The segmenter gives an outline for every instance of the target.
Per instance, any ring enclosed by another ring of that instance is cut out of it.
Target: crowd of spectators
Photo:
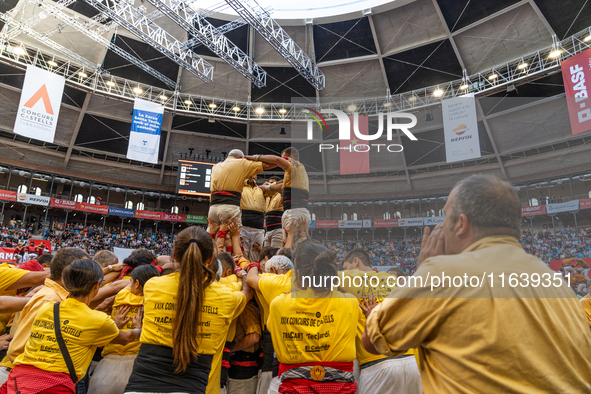
[[[174,236],[162,232],[142,231],[97,226],[93,225],[85,227],[79,224],[72,224],[65,227],[64,231],[46,230],[43,238],[51,241],[53,250],[68,246],[86,249],[91,255],[100,250],[113,250],[113,247],[128,248],[145,248],[151,250],[157,255],[170,255]],[[528,229],[522,231],[521,242],[526,252],[536,256],[548,264],[553,260],[560,260],[570,258],[591,258],[591,228],[573,228],[568,226],[556,231],[556,236],[552,230],[541,230],[535,233]],[[353,248],[363,248],[369,252],[374,266],[396,266],[401,268],[405,274],[412,274],[416,268],[416,264],[420,249],[421,237],[404,240],[333,240],[323,241],[325,246],[335,250],[340,261]],[[11,224],[0,228],[0,247],[14,247],[27,244],[33,233],[32,227],[21,227],[17,224]]]

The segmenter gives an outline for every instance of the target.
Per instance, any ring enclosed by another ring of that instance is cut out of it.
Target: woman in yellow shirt
[[[86,259],[77,261],[66,267],[62,275],[63,284],[69,293],[68,298],[58,304],[49,303],[41,307],[33,323],[30,336],[24,351],[14,362],[15,366],[10,373],[8,380],[0,389],[0,393],[31,393],[46,394],[75,393],[75,382],[84,377],[97,347],[104,346],[110,343],[125,344],[138,339],[141,332],[141,320],[139,316],[133,317],[135,329],[128,331],[120,331],[110,317],[104,313],[90,309],[88,305],[97,294],[103,281],[103,273],[101,268],[95,261]]]
[[[91,379],[88,394],[123,394],[132,370],[134,362],[140,347],[140,343],[136,341],[127,345],[109,344],[105,346],[102,354],[103,358],[96,367]],[[131,272],[132,283],[130,288],[125,288],[118,293],[113,303],[112,317],[121,330],[133,330],[132,317],[140,312],[144,301],[143,289],[146,282],[153,277],[160,276],[158,269],[151,265],[140,265]],[[125,315],[125,320],[118,321],[118,315]]]
[[[248,288],[243,287],[243,292],[235,292],[226,286],[214,281],[216,273],[210,268],[214,247],[211,236],[202,229],[195,227],[189,227],[178,234],[175,240],[172,254],[179,267],[179,271],[168,275],[153,278],[144,285],[144,324],[140,340],[141,344],[125,393],[167,392],[205,394],[214,355],[221,354],[230,323],[241,313],[252,294]],[[215,388],[219,391],[219,370],[210,380],[218,382],[209,386]]]
[[[280,363],[279,378],[274,378],[269,389],[269,393],[288,393],[312,392],[338,394],[354,394],[357,388],[353,372],[353,362],[356,357],[355,340],[358,322],[361,318],[362,312],[356,298],[352,295],[330,290],[331,284],[329,279],[325,284],[323,278],[337,275],[336,254],[315,241],[307,240],[299,244],[295,252],[294,260],[296,275],[296,288],[289,293],[281,294],[271,302],[267,327],[271,334],[275,352]]]

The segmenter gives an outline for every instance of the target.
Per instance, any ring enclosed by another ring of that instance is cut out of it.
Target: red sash
[[[334,382],[327,381],[323,382],[305,379],[285,379],[281,384],[279,388],[279,393],[284,394],[355,394],[357,389],[357,382],[350,383]],[[353,372],[353,362],[311,362],[313,363],[293,364],[286,364],[280,363],[279,370],[279,377],[288,370],[301,367],[312,366],[328,367],[348,372]]]

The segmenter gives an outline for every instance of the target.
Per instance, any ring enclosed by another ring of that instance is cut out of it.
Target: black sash
[[[124,392],[157,392],[164,393],[181,392],[191,394],[204,394],[208,383],[208,378],[211,368],[213,357],[212,355],[199,355],[197,359],[191,362],[184,373],[178,374],[174,373],[175,368],[173,364],[173,351],[171,347],[142,343],[138,355],[134,363],[133,370]]]
[[[264,212],[257,211],[253,210],[242,210],[242,225],[245,226],[254,228],[259,229],[264,229],[264,220],[265,216]]]
[[[211,194],[210,201],[210,205],[219,205],[223,204],[240,206],[241,194],[240,192],[230,191],[216,191]]]
[[[283,211],[269,211],[265,213],[265,228],[267,231],[271,231],[282,227],[282,219]]]
[[[289,187],[285,187],[283,193],[283,206],[284,210],[296,208],[308,208],[309,191],[301,189]]]

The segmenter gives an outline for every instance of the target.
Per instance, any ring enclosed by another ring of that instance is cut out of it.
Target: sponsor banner
[[[51,253],[52,249],[51,246],[51,242],[48,240],[30,239],[30,246],[34,248],[40,245]]]
[[[0,200],[15,201],[17,200],[17,193],[12,191],[4,190],[0,190]]]
[[[546,205],[537,205],[539,206],[534,206],[522,207],[521,210],[521,216],[532,216],[537,215],[546,214]]]
[[[0,247],[0,262],[8,262],[15,263],[16,261],[16,255],[14,254],[15,248]]]
[[[363,222],[363,227],[366,228],[371,228],[372,226],[372,221],[369,219],[364,219]]]
[[[580,209],[591,209],[591,198],[586,198],[588,199],[581,199],[579,200],[580,204]]]
[[[207,216],[203,215],[186,215],[185,220],[185,222],[189,223],[206,224],[207,224]]]
[[[406,219],[398,219],[398,226],[401,227],[420,226],[422,226],[424,221],[423,218],[410,218]]]
[[[50,205],[51,207],[67,209],[75,210],[79,210],[81,204],[75,201],[52,198],[51,197]]]
[[[26,204],[39,205],[44,206],[48,206],[50,203],[51,199],[50,197],[40,196],[35,195],[31,194],[22,193],[18,193],[17,196],[17,201]]]
[[[439,216],[435,217],[428,217],[424,218],[424,225],[433,225],[442,224],[444,221],[445,216]]]
[[[167,221],[184,222],[185,222],[185,214],[177,214],[161,213],[161,220]]]
[[[338,227],[341,228],[362,228],[362,221],[360,220],[339,220],[338,223]]]
[[[316,228],[338,228],[339,226],[339,221],[337,220],[317,220],[316,223]]]
[[[128,217],[132,218],[135,217],[135,210],[133,209],[122,208],[110,206],[108,208],[108,214],[111,215],[122,217]]]
[[[138,218],[156,220],[160,220],[161,218],[161,212],[150,211],[140,210],[135,210],[135,217]]]
[[[579,200],[573,200],[567,202],[555,204],[546,204],[546,210],[548,214],[550,214],[562,212],[568,212],[577,211],[579,208]]]
[[[589,95],[589,85],[591,82],[591,48],[582,52],[561,62],[561,66],[572,132],[573,136],[591,129],[591,99]]]
[[[461,161],[481,157],[476,110],[476,104],[474,96],[462,96],[444,100],[442,101],[442,105],[446,158],[447,163]]]
[[[65,84],[65,79],[64,77],[42,69],[29,65],[27,69],[21,95],[14,127],[13,132],[23,136],[51,143],[53,143]]]
[[[315,220],[311,220],[310,225],[309,229],[310,228],[316,228],[316,222]]]
[[[164,109],[161,105],[148,101],[139,99],[135,99],[134,103],[133,116],[127,154],[126,158],[156,164],[158,161],[158,154],[160,142],[161,130]]]
[[[86,212],[92,213],[109,214],[109,207],[105,205],[101,205],[85,203],[80,203],[79,208],[81,211]]]
[[[400,219],[375,219],[374,222],[374,227],[398,227],[398,220]]]

